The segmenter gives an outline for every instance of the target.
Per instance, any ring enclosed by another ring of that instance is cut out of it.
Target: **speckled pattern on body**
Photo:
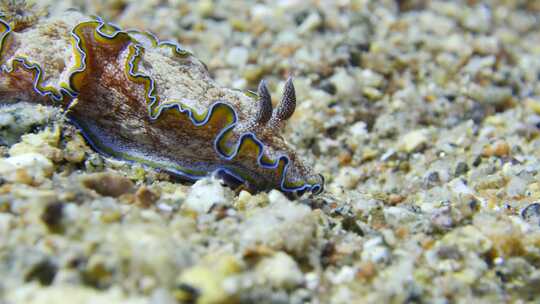
[[[175,40],[204,63],[218,87],[258,92],[261,109],[278,104],[272,96],[282,96],[287,77],[293,75],[298,105],[281,133],[299,155],[326,177],[325,193],[290,199],[278,191],[254,194],[225,187],[218,178],[202,178],[190,186],[176,182],[170,176],[134,163],[111,159],[95,152],[59,108],[23,102],[0,107],[0,303],[201,303],[537,303],[540,299],[540,4],[536,0],[450,1],[399,0],[281,1],[229,1],[43,0],[31,9],[43,17],[40,6],[48,4],[53,17],[72,7],[86,15],[98,15],[122,28],[148,30],[165,40]],[[17,28],[28,28],[36,18],[26,11]],[[2,0],[6,16],[13,15]],[[268,115],[252,115],[264,122]],[[65,53],[53,43],[49,48]],[[51,61],[51,70],[62,65]]]

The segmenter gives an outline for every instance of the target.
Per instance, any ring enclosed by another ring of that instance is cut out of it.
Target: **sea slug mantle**
[[[285,122],[293,114],[296,104],[295,90],[291,78],[287,81],[280,104],[274,110],[266,83],[261,81],[256,98],[241,92],[218,86],[210,76],[203,63],[176,43],[160,40],[148,33],[121,29],[96,17],[87,17],[75,11],[68,11],[62,14],[39,19],[33,26],[17,29],[6,20],[0,19],[0,99],[4,102],[15,102],[23,100],[46,104],[54,103],[64,109],[68,118],[78,127],[96,151],[117,158],[141,163],[193,181],[212,174],[218,175],[230,185],[243,187],[251,191],[262,191],[277,189],[289,194],[298,194],[308,191],[319,193],[323,188],[323,176],[314,173],[296,155],[279,133]]]

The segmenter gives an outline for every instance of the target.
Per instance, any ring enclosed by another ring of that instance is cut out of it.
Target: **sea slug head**
[[[286,122],[294,113],[296,105],[296,98],[295,89],[291,78],[289,78],[284,86],[283,97],[277,107],[273,109],[270,93],[264,80],[261,81],[258,88],[258,98],[257,109],[253,119],[249,124],[250,131],[261,141],[260,145],[264,148],[259,160],[261,166],[269,168],[275,166],[275,175],[272,181],[273,187],[278,189],[285,193],[293,196],[297,196],[307,192],[311,192],[317,194],[323,191],[324,183],[324,179],[321,174],[316,174],[312,171],[311,167],[306,165],[304,161],[297,156],[294,150],[284,139],[280,133]]]
[[[320,194],[324,189],[324,178],[321,174],[317,174],[308,166],[291,151],[286,157],[289,161],[282,176],[280,187],[280,190],[287,194],[297,197],[300,196],[306,192],[310,192],[313,194]]]

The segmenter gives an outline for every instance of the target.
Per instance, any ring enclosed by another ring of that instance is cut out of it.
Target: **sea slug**
[[[287,194],[296,195],[307,191],[321,193],[324,181],[321,175],[315,174],[296,155],[279,133],[285,122],[294,113],[296,102],[295,90],[291,79],[286,82],[282,100],[274,110],[266,83],[261,81],[256,95],[220,87],[210,76],[204,64],[176,43],[159,41],[153,34],[131,30],[124,30],[97,17],[88,17],[72,10],[62,14],[39,18],[35,23],[17,27],[8,20],[0,19],[0,99],[4,103],[26,101],[48,104],[52,102],[65,110],[66,116],[77,126],[95,151],[120,159],[139,162],[191,181],[213,174],[218,176],[233,186],[241,186],[250,191],[263,191],[278,189]]]

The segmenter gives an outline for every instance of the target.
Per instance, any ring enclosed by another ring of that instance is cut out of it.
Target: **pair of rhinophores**
[[[67,117],[78,127],[95,150],[104,154],[154,167],[191,181],[213,174],[220,177],[230,186],[240,186],[252,192],[278,189],[287,194],[296,195],[306,192],[321,193],[324,182],[322,176],[314,173],[296,155],[280,134],[286,120],[292,116],[296,105],[295,91],[291,78],[286,82],[282,99],[277,108],[273,109],[270,93],[264,80],[259,85],[257,95],[219,87],[211,77],[203,63],[173,42],[161,42],[152,34],[129,30],[125,31],[96,17],[87,17],[75,11],[68,11],[62,14],[41,19],[32,25],[21,29],[0,18],[0,100],[5,103],[23,100],[46,104],[51,100],[66,110]]]

